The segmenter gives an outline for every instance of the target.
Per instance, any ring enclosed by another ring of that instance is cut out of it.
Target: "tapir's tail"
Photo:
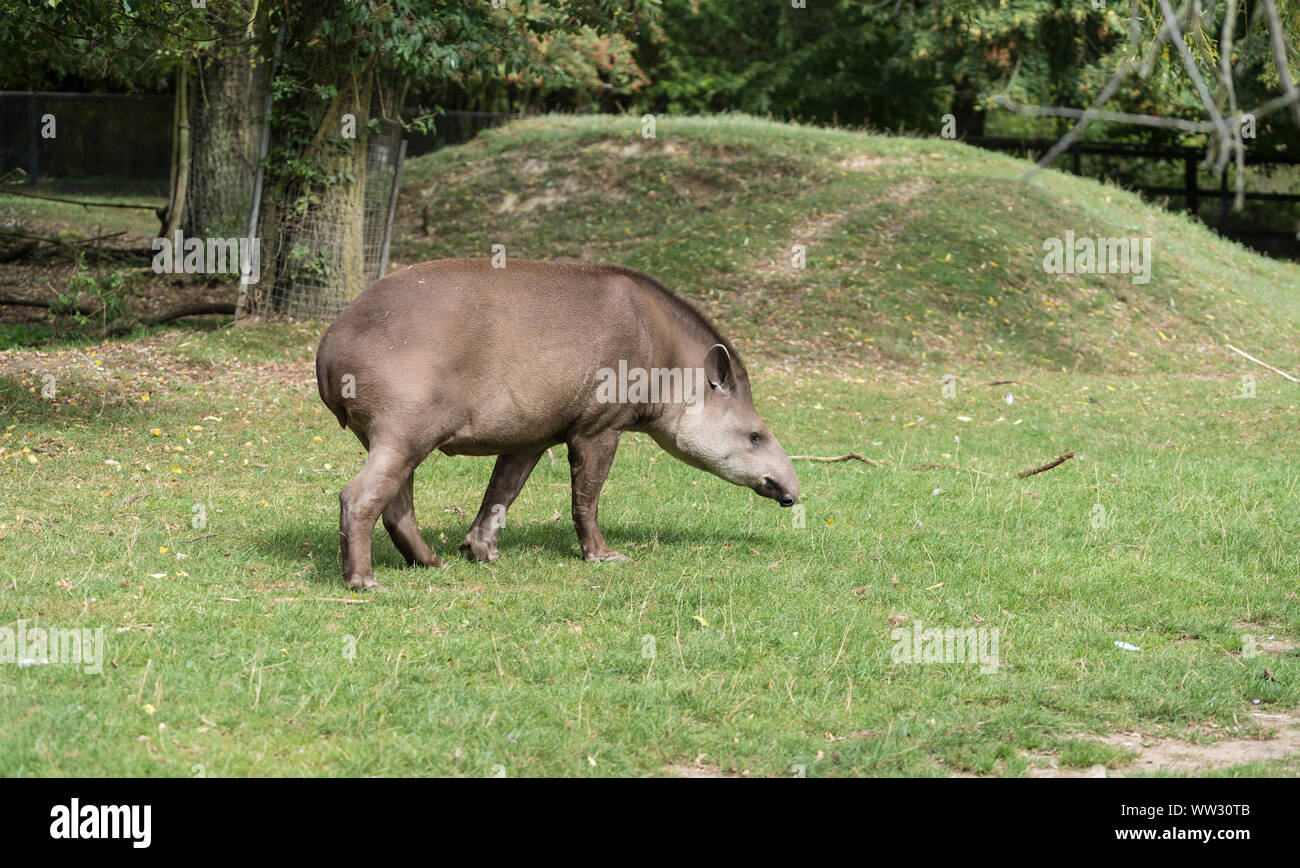
[[[317,353],[315,366],[318,390],[322,401],[338,419],[341,427],[346,428],[348,423],[348,413],[337,390],[330,390],[328,382],[328,374],[324,360],[325,356],[323,351],[324,340]]]

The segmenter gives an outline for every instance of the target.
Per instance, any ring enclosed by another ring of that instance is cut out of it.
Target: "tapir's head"
[[[747,376],[722,344],[715,344],[707,352],[703,361],[703,377],[697,394],[684,404],[673,407],[662,429],[652,435],[665,450],[691,465],[712,473],[734,484],[747,487],[785,507],[794,505],[799,496],[799,483],[790,459],[768,426],[755,412]]]

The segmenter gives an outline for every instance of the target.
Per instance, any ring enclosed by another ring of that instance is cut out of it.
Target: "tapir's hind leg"
[[[361,471],[340,493],[340,536],[344,580],[348,588],[384,590],[374,578],[371,562],[371,537],[380,514],[404,485],[419,459],[399,450],[372,443],[367,462]]]
[[[547,446],[542,446],[499,456],[495,464],[489,484],[477,515],[460,547],[471,560],[497,561],[499,557],[497,543],[506,512],[518,495]]]
[[[414,509],[413,490],[413,482],[414,470],[412,470],[382,512],[382,521],[395,546],[405,559],[409,567],[415,565],[435,567],[446,566],[445,562],[433,552],[420,536]]]

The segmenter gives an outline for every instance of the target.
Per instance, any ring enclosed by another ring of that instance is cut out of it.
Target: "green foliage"
[[[54,89],[71,78],[130,92],[164,89],[187,55],[207,50],[218,40],[220,29],[247,21],[253,0],[208,0],[205,8],[195,8],[191,3],[166,0],[135,0],[131,2],[70,2],[66,0],[0,0],[0,46],[23,46],[23,50],[7,50],[0,54],[0,89]]]
[[[74,330],[99,330],[101,334],[108,324],[129,314],[129,309],[122,290],[128,284],[128,275],[119,269],[95,272],[86,267],[84,254],[78,254],[76,268],[62,292],[58,293],[57,302],[50,307],[52,314],[69,316]]]
[[[978,134],[994,97],[1002,93],[1026,104],[1089,106],[1130,50],[1129,6],[1113,2],[1098,10],[1091,3],[1060,0],[963,0],[941,3],[913,0],[885,3],[836,2],[810,3],[803,10],[765,0],[665,0],[662,19],[639,35],[637,56],[652,82],[635,102],[638,109],[682,113],[734,110],[821,123],[865,124],[878,129],[937,132],[942,114],[954,113],[960,134]],[[1202,117],[1205,113],[1178,56],[1168,51],[1157,57],[1150,78],[1131,77],[1115,96],[1110,108],[1144,114]],[[1248,19],[1248,4],[1240,4],[1234,53],[1239,104],[1246,108],[1281,93],[1262,22]],[[1216,71],[1224,4],[1213,4],[1204,16],[1192,18],[1185,37],[1208,77]],[[1280,114],[1261,121],[1259,145],[1300,144],[1294,125]],[[1008,117],[999,117],[1003,132],[1043,135],[1064,132],[1069,122]],[[1160,14],[1156,0],[1137,3],[1141,28],[1133,49],[1140,60],[1151,43]],[[1176,133],[1095,126],[1094,134],[1173,140]],[[1300,8],[1282,9],[1289,34],[1300,30]]]

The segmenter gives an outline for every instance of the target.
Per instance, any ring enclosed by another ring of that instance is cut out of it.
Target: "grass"
[[[323,323],[278,323],[210,331],[159,330],[125,342],[0,355],[0,625],[104,627],[108,649],[102,677],[66,665],[0,667],[0,775],[249,775],[1026,775],[1042,755],[1071,768],[1124,768],[1131,755],[1090,738],[1119,729],[1191,740],[1263,735],[1251,711],[1285,712],[1300,706],[1296,535],[1300,474],[1289,457],[1297,424],[1296,387],[1221,350],[1222,332],[1283,368],[1296,362],[1294,267],[1265,261],[1116,191],[1048,172],[1027,192],[1013,183],[1019,164],[949,143],[868,137],[736,119],[661,122],[653,147],[622,135],[633,121],[558,118],[521,124],[411,163],[402,220],[417,224],[427,203],[438,235],[401,231],[394,255],[408,262],[504,242],[512,255],[580,255],[643,266],[709,308],[747,356],[760,409],[790,453],[834,455],[855,449],[883,464],[799,462],[804,518],[672,460],[644,436],[626,436],[601,502],[603,533],[632,563],[584,564],[568,519],[568,469],[562,450],[541,463],[507,519],[497,565],[452,558],[488,481],[489,460],[432,458],[416,474],[416,505],[426,540],[452,563],[446,571],[407,570],[382,529],[376,532],[375,573],[391,594],[353,597],[340,584],[336,494],[361,465],[361,446],[320,405],[309,364]],[[1032,272],[1032,232],[1149,223],[1166,259],[1146,289],[1110,277],[1056,278]],[[970,664],[894,662],[895,629],[998,629],[997,673]],[[800,232],[810,238],[808,270],[796,278],[767,265]],[[921,178],[934,186],[896,207],[868,196]],[[1297,774],[1293,759],[1215,770],[1216,774]],[[1042,475],[1013,476],[1069,450],[1077,457]],[[524,211],[528,199],[567,178],[578,185]],[[858,155],[901,161],[863,170],[838,167]],[[1282,643],[1251,657],[1249,636]],[[1241,397],[1245,373],[1257,375],[1255,397]],[[43,374],[55,374],[56,396],[42,398]],[[513,212],[495,210],[513,190]]]

